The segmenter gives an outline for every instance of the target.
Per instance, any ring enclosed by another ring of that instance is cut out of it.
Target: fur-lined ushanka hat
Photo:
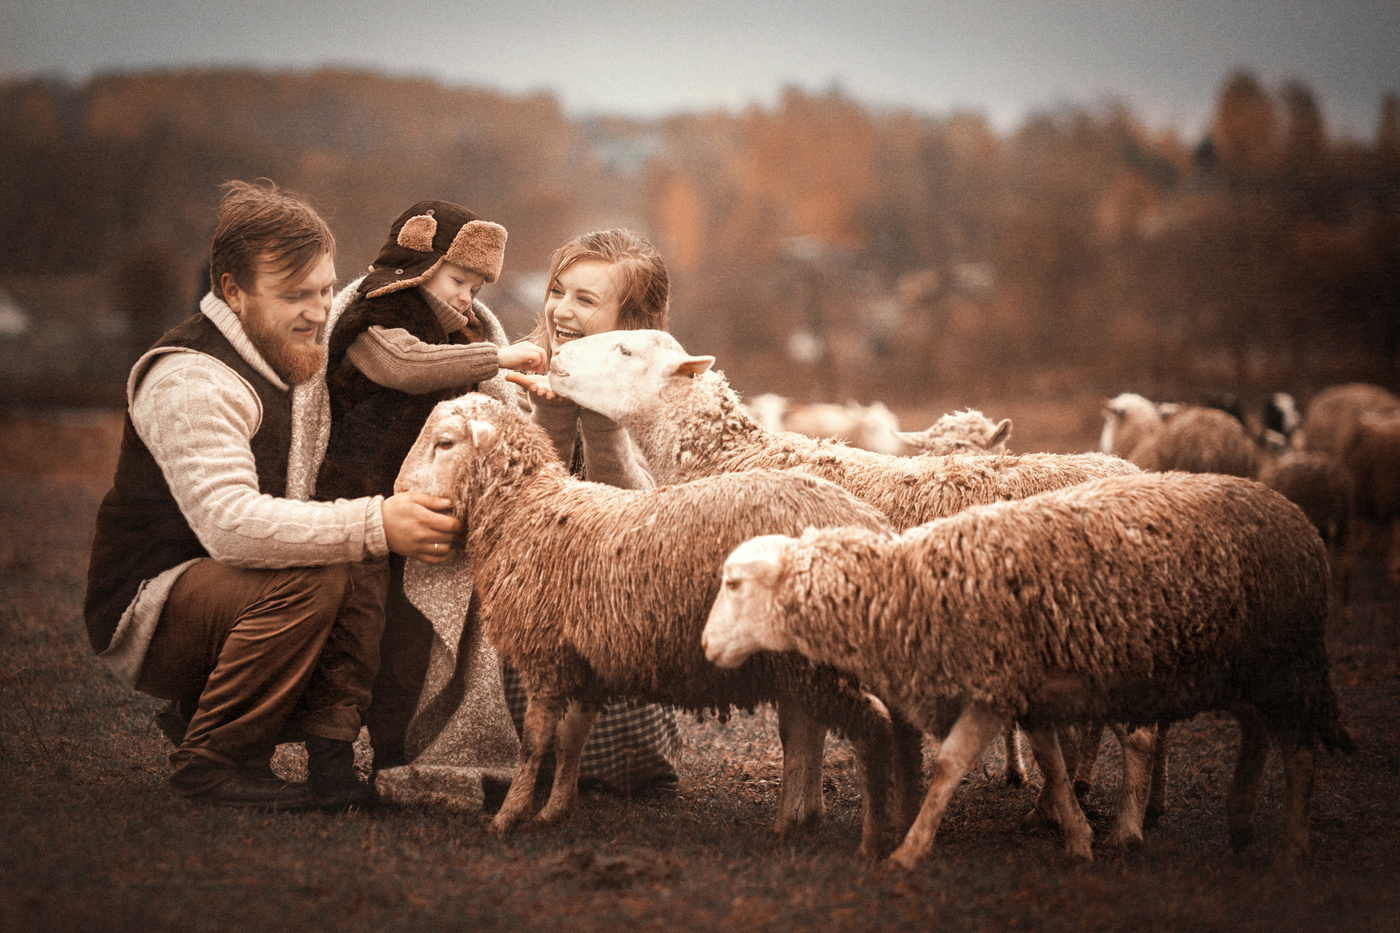
[[[471,211],[450,202],[427,200],[414,204],[393,222],[387,239],[358,289],[360,295],[373,298],[427,282],[444,260],[482,275],[487,283],[496,281],[502,266],[507,232],[502,225],[480,219]]]

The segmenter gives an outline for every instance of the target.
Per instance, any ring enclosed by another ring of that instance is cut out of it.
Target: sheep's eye
[[[444,451],[452,449],[455,445],[455,441],[450,438],[439,438],[435,445],[436,449]]]
[[[731,590],[737,590],[740,586],[740,581],[736,579],[728,579],[724,581],[725,588]]]
[[[616,348],[621,355],[625,357],[629,357],[633,355],[631,351],[628,348],[621,344],[618,344]]]

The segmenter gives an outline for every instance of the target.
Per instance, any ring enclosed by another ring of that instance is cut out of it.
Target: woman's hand
[[[544,349],[528,341],[522,341],[499,350],[498,359],[500,368],[508,370],[521,370],[533,373],[543,373],[547,365],[547,355]]]
[[[504,375],[507,381],[511,382],[524,387],[532,394],[551,400],[557,397],[550,387],[548,376],[507,371]]]

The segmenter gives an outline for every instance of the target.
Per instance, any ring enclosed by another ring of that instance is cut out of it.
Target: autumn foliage
[[[688,347],[717,355],[740,390],[832,399],[917,398],[1009,385],[1023,392],[1052,393],[1067,386],[1135,389],[1161,397],[1310,389],[1345,378],[1394,383],[1400,374],[1400,102],[1384,96],[1373,141],[1333,138],[1312,91],[1296,82],[1271,90],[1246,71],[1225,77],[1209,133],[1196,141],[1145,128],[1125,106],[1044,113],[1003,134],[973,113],[934,115],[868,107],[841,92],[788,89],[773,108],[687,114],[647,121],[569,117],[550,94],[522,96],[360,72],[193,71],[101,76],[79,85],[35,80],[0,87],[0,289],[43,295],[36,283],[90,275],[92,306],[76,327],[111,318],[133,353],[192,306],[221,181],[264,176],[309,195],[325,211],[341,243],[341,279],[356,277],[402,206],[427,196],[457,201],[510,229],[505,275],[486,298],[518,335],[527,331],[544,293],[538,277],[553,246],[582,229],[623,223],[646,232],[667,256],[674,278],[673,327]]]

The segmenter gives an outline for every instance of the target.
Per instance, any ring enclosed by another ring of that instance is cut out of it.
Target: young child
[[[437,402],[470,391],[484,391],[510,404],[518,404],[519,392],[504,379],[503,369],[543,372],[547,361],[544,349],[527,341],[509,345],[498,319],[475,296],[483,284],[496,281],[503,263],[507,230],[451,202],[428,200],[414,204],[393,221],[386,240],[368,273],[339,293],[327,321],[327,384],[331,414],[329,441],[316,486],[316,497],[329,500],[390,493],[402,462]],[[404,740],[426,673],[433,626],[403,595],[403,558],[391,557],[380,671],[366,718],[378,770],[404,763]]]
[[[543,318],[530,339],[552,353],[571,339],[617,329],[666,329],[669,302],[669,279],[663,260],[647,239],[622,228],[580,234],[552,253]],[[607,705],[595,722],[581,759],[580,779],[600,783],[606,788],[633,793],[644,788],[667,789],[676,787],[680,742],[674,710],[658,705],[624,700]],[[536,422],[547,430],[562,460],[583,478],[626,488],[651,488],[655,484],[625,430],[610,420],[551,393],[547,377],[512,374],[509,378],[529,389]],[[527,697],[513,671],[506,671],[506,695],[518,730],[522,726]]]
[[[502,369],[542,372],[547,361],[544,349],[528,341],[509,346],[499,321],[475,296],[483,284],[496,281],[503,263],[506,230],[457,205],[442,201],[419,201],[392,223],[387,239],[367,274],[342,291],[327,323],[327,378],[332,417],[329,442],[317,484],[318,497],[333,498],[390,493],[397,472],[433,407],[440,401],[469,391],[483,391],[514,404],[515,394],[501,374]]]

